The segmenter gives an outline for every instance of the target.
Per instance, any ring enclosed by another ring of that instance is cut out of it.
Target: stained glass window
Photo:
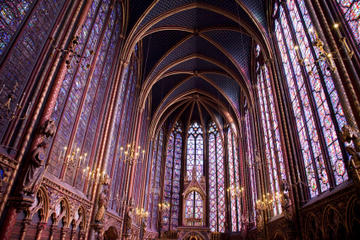
[[[185,216],[186,222],[188,226],[203,226],[203,199],[200,193],[196,191],[192,191],[186,196],[185,201]]]
[[[125,166],[124,162],[120,160],[124,153],[127,139],[121,124],[125,121],[124,111],[127,106],[127,102],[124,98],[125,93],[129,84],[128,77],[129,76],[128,72],[129,68],[127,67],[124,71],[117,101],[115,120],[112,130],[110,144],[109,149],[109,153],[106,161],[108,162],[107,173],[115,178],[114,182],[119,183],[125,182]],[[125,187],[124,184],[114,184],[111,186],[111,190],[113,197],[113,199],[117,199],[119,201],[113,201],[112,208],[116,209],[120,204],[119,200],[122,198],[124,193],[123,188]],[[116,164],[116,167],[113,166]]]
[[[179,207],[180,195],[180,178],[181,166],[182,144],[182,132],[181,125],[177,122],[170,134],[167,146],[167,150],[165,170],[164,195],[164,202],[171,204],[169,210],[163,212],[162,220],[163,222],[162,226],[164,231],[170,230],[174,230],[178,225],[178,220],[180,205]]]
[[[157,225],[158,213],[158,206],[160,198],[160,187],[161,165],[162,148],[163,144],[163,129],[161,128],[155,142],[152,155],[153,157],[152,169],[151,174],[151,183],[150,181],[151,187],[150,191],[151,195],[151,200],[149,203],[149,218],[150,228],[152,229],[156,229]]]
[[[1,3],[0,20],[0,57],[3,55],[5,48],[11,40],[31,8],[33,0],[15,0],[11,1],[6,1]]]
[[[115,55],[114,56],[115,49],[120,32],[120,27],[115,24],[116,19],[119,19],[119,12],[114,8],[111,13],[109,23],[105,31],[101,48],[99,50],[99,56],[94,67],[92,75],[88,81],[87,86],[88,88],[86,94],[86,98],[84,95],[84,104],[79,106],[80,111],[76,114],[80,115],[80,120],[76,130],[74,142],[77,146],[81,146],[81,154],[91,153],[92,145],[95,140],[96,129],[98,128],[101,121],[100,114],[103,104],[106,100],[105,95],[107,90],[110,86],[111,81],[110,80],[112,69],[112,65]],[[75,186],[80,188],[83,181],[83,177],[80,173],[76,173]],[[79,164],[79,168],[82,169],[86,167],[88,162],[82,160]],[[113,169],[117,172],[119,165],[117,164]],[[114,133],[113,139],[116,139],[116,133]],[[109,156],[113,157],[113,150]],[[114,124],[118,126],[118,121]],[[111,166],[113,164],[107,164]]]
[[[337,0],[337,2],[344,17],[344,18],[348,25],[350,29],[357,44],[358,48],[360,48],[360,0]]]
[[[313,197],[327,190],[332,186],[338,185],[345,181],[348,177],[345,169],[343,155],[340,146],[337,133],[346,122],[332,78],[328,63],[320,58],[320,50],[312,44],[316,37],[315,30],[304,2],[304,0],[288,0],[279,7],[279,16],[275,21],[275,30],[287,83],[289,90],[290,98],[294,113],[307,180],[309,188],[310,196]]]
[[[5,91],[9,93],[14,90],[9,113],[6,108],[0,108],[0,139],[4,141],[3,137],[9,123],[8,119],[12,117],[13,112],[17,110],[17,102],[36,101],[32,99],[34,94],[30,94],[30,100],[26,98],[28,94],[24,94],[24,91],[30,89],[32,73],[37,64],[45,57],[43,54],[46,50],[44,47],[47,40],[56,23],[60,21],[61,16],[60,12],[64,5],[65,0],[53,1],[37,0],[39,1],[19,0],[6,1],[2,0],[0,4],[0,76],[0,91],[4,91],[0,96],[0,103],[6,103],[9,94],[3,94]],[[31,103],[27,106],[23,106],[21,110],[25,115],[28,106],[30,111],[31,107]],[[6,55],[6,49],[10,49]],[[14,134],[15,137],[22,134]],[[16,41],[12,40],[16,37]],[[4,120],[1,118],[6,116]],[[39,84],[42,83],[35,81]]]
[[[229,195],[230,201],[231,225],[232,232],[236,232],[241,230],[241,196],[233,193],[239,192],[241,188],[240,182],[239,167],[239,158],[238,154],[237,143],[233,131],[228,127],[227,138],[228,157],[228,161],[229,181],[230,185],[227,191]]]
[[[186,173],[189,180],[193,179],[192,178],[192,171],[195,166],[196,170],[196,176],[199,181],[202,176],[203,176],[203,132],[201,127],[198,122],[193,122],[188,130],[187,147]]]
[[[76,51],[81,53],[81,55],[86,56],[84,63],[77,64],[76,61],[72,61],[70,70],[67,73],[63,81],[62,85],[56,104],[54,112],[52,116],[58,124],[58,130],[54,140],[51,149],[49,169],[56,176],[60,177],[61,168],[58,167],[58,162],[64,162],[64,158],[67,154],[67,148],[71,152],[73,147],[77,148],[80,146],[67,146],[71,136],[72,127],[75,121],[76,115],[83,93],[89,71],[85,66],[90,63],[93,58],[94,57],[89,55],[89,51],[95,49],[99,34],[99,28],[101,29],[103,23],[107,8],[106,6],[101,7],[102,4],[98,1],[94,1],[88,13],[86,20],[79,38],[79,45],[77,45]],[[68,181],[72,174],[68,174]]]
[[[224,165],[224,161],[223,142],[217,127],[215,123],[211,122],[208,127],[208,135],[209,157],[209,194],[210,214],[209,218],[211,231],[218,232],[225,232],[225,188]]]
[[[114,68],[113,64],[115,57],[115,50],[120,34],[121,26],[119,22],[121,19],[121,8],[120,4],[116,4],[114,8],[110,8],[110,0],[94,0],[90,8],[85,23],[82,27],[79,37],[79,43],[76,47],[76,51],[83,57],[79,62],[71,61],[70,67],[63,81],[53,115],[58,125],[58,130],[51,148],[49,158],[49,171],[55,175],[62,178],[69,184],[82,188],[84,182],[86,182],[87,174],[79,171],[87,166],[92,169],[95,163],[90,157],[94,155],[91,151],[93,144],[96,144],[97,139],[95,135],[99,127],[101,112],[103,108],[105,99],[106,93],[110,87],[110,79]],[[110,150],[106,157],[109,162],[107,171],[109,175],[115,174],[116,176],[121,170],[121,164],[115,164],[114,158],[118,156],[118,150],[115,151],[115,144],[120,142],[118,141],[119,132],[113,131],[111,135]],[[81,155],[87,154],[87,158],[81,160],[69,161],[64,161],[65,156],[75,149],[79,149]],[[113,129],[119,129],[120,119],[121,113],[117,113]],[[114,185],[111,190],[112,196],[116,195],[116,186]],[[65,163],[62,169],[58,167],[59,163]],[[104,21],[108,18],[108,22]],[[123,98],[120,102],[124,102]]]
[[[134,103],[135,93],[137,82],[137,66],[138,62],[136,61],[136,57],[132,56],[129,69],[129,73],[124,76],[127,76],[126,80],[126,85],[125,94],[119,103],[123,107],[120,107],[122,116],[120,121],[119,128],[120,133],[117,147],[123,146],[125,150],[125,147],[129,144],[131,137],[129,129],[131,128],[131,123],[130,119],[134,116]],[[125,164],[121,164],[121,167],[115,175],[116,176],[121,176],[123,180],[118,182],[125,183],[126,169]],[[115,191],[120,195],[118,196],[122,196],[125,192],[127,185],[123,184],[117,184],[118,190]],[[118,154],[116,159],[120,159],[125,156],[120,156],[118,150]],[[115,163],[118,160],[114,160]]]
[[[280,193],[280,184],[282,179],[286,180],[286,177],[282,152],[277,114],[275,110],[273,93],[271,87],[271,82],[267,66],[264,64],[263,66],[259,66],[257,70],[257,74],[258,94],[264,138],[265,148],[265,155],[268,171],[268,175],[269,188],[268,192],[273,198],[274,204],[273,211],[274,215],[280,214],[282,210],[279,199],[277,197]]]
[[[246,141],[246,154],[249,167],[250,182],[251,200],[251,205],[250,209],[252,209],[252,213],[250,214],[251,218],[251,221],[255,222],[256,211],[255,206],[256,206],[257,194],[257,187],[256,178],[257,180],[256,172],[256,168],[254,154],[254,144],[252,140],[252,127],[250,117],[251,119],[250,114],[248,109],[246,109],[245,116]]]

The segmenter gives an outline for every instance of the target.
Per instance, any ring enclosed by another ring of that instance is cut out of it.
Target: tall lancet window
[[[246,139],[246,148],[247,146],[246,154],[249,167],[251,195],[251,209],[253,209],[253,211],[251,214],[251,221],[255,222],[256,210],[255,208],[256,204],[257,197],[256,168],[254,154],[254,146],[255,146],[252,139],[252,123],[250,114],[248,109],[246,109],[245,116]]]
[[[186,224],[189,226],[203,226],[204,222],[203,223],[204,211],[204,200],[201,194],[197,191],[190,191],[185,198],[185,214]]]
[[[240,182],[239,167],[239,159],[237,146],[237,142],[234,135],[233,131],[228,127],[227,137],[228,157],[228,162],[229,180],[230,186],[227,190],[230,198],[231,221],[232,231],[235,232],[241,230],[241,197],[237,194],[241,188]]]
[[[151,197],[149,203],[149,219],[150,229],[156,229],[157,225],[158,215],[158,205],[160,201],[160,190],[161,168],[161,161],[163,141],[163,128],[161,128],[159,132],[155,142],[154,142],[152,155],[153,159],[152,161],[151,180],[150,185],[151,183]]]
[[[13,130],[20,131],[24,131],[17,125],[11,124],[19,118],[20,122],[27,119],[27,110],[31,110],[35,101],[36,91],[31,92],[31,89],[35,89],[32,84],[38,85],[42,84],[39,76],[34,74],[40,70],[43,61],[47,62],[52,58],[47,59],[47,47],[46,43],[55,31],[62,17],[61,13],[65,5],[65,0],[50,1],[44,0],[0,0],[0,100],[1,104],[0,113],[0,136],[1,144],[10,146],[17,144],[17,141],[10,141],[11,136],[14,140],[19,134],[15,133],[14,137],[5,132],[11,133]],[[5,108],[5,104],[8,99],[11,100]]]
[[[304,2],[304,0],[288,0],[279,6],[277,17],[275,21],[275,31],[283,65],[284,73],[287,83],[291,102],[294,113],[299,140],[307,179],[307,183],[311,198],[343,182],[348,179],[344,164],[344,157],[341,150],[337,132],[343,127],[346,122],[333,81],[328,63],[320,58],[320,50],[312,45],[316,37],[313,25]]]
[[[224,161],[223,142],[221,138],[220,134],[215,123],[211,122],[208,127],[209,165],[209,191],[210,213],[210,225],[211,231],[218,232],[224,232],[225,228],[225,193],[224,170]]]
[[[200,125],[196,122],[193,122],[188,130],[187,147],[186,173],[189,180],[193,179],[192,178],[192,170],[194,166],[196,169],[196,174],[197,180],[201,180],[200,179],[203,175],[203,131]]]
[[[21,24],[22,24],[25,17],[31,9],[33,1],[25,0],[20,1],[4,1],[2,4],[0,14],[0,57],[1,57],[6,47],[11,40]]]
[[[261,66],[258,64],[257,75],[257,88],[261,114],[262,126],[264,136],[265,150],[265,155],[268,172],[268,192],[273,198],[274,203],[273,210],[274,215],[280,214],[282,210],[281,209],[280,200],[278,197],[280,193],[280,184],[283,179],[286,180],[286,176],[283,157],[281,147],[278,119],[274,104],[274,98],[268,69],[265,64]]]
[[[162,226],[164,231],[170,230],[174,230],[178,225],[179,208],[180,192],[180,178],[181,166],[182,144],[182,129],[180,124],[177,122],[170,134],[167,146],[167,152],[165,170],[164,195],[164,202],[170,203],[170,208],[166,211],[164,211],[162,218],[163,223]]]
[[[106,101],[106,94],[110,89],[112,81],[110,80],[115,69],[115,61],[116,57],[115,50],[120,34],[121,26],[119,22],[121,18],[121,3],[115,3],[113,7],[110,0],[94,0],[89,10],[84,24],[81,29],[76,50],[82,58],[77,61],[71,61],[70,66],[64,78],[52,117],[58,126],[58,130],[49,149],[49,172],[63,180],[67,183],[81,190],[85,191],[89,190],[94,183],[90,177],[90,172],[96,168],[95,159],[95,147],[98,141],[97,133],[101,127],[102,120],[101,116],[105,110],[104,105]],[[118,176],[119,164],[115,164],[115,146],[118,150],[122,144],[116,145],[117,138],[115,129],[112,134],[111,149],[106,157],[109,163],[107,171],[110,177]],[[113,198],[118,194],[114,184],[111,188]],[[119,116],[118,114],[114,127],[119,125]]]
[[[337,2],[344,17],[344,18],[348,25],[350,29],[358,47],[359,49],[360,47],[360,0],[337,0]]]

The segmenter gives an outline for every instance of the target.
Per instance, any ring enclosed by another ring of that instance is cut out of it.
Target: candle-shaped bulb
[[[123,151],[123,147],[120,147],[120,151]]]
[[[339,23],[334,23],[333,27],[336,29],[339,28]]]

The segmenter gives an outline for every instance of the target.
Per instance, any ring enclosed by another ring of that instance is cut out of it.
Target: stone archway
[[[104,236],[104,240],[115,240],[119,239],[119,235],[117,229],[115,227],[111,226],[106,232],[105,230]]]
[[[192,236],[188,236],[185,240],[204,240],[201,236],[197,235],[190,235]]]
[[[210,232],[198,231],[193,230],[195,231],[190,231],[186,233],[180,233],[179,239],[184,240],[208,240],[210,239],[208,235],[209,233]]]

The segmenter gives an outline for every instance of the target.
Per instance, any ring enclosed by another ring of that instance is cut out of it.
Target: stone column
[[[314,20],[314,25],[320,30],[320,35],[322,39],[326,39],[326,42],[329,46],[330,51],[334,54],[333,61],[335,62],[338,72],[334,71],[333,76],[334,74],[333,80],[339,94],[339,97],[347,119],[349,121],[349,125],[356,126],[359,130],[360,126],[360,106],[358,94],[355,90],[350,76],[344,62],[345,61],[349,62],[350,58],[344,59],[341,53],[341,49],[344,47],[337,44],[326,17],[330,18],[327,9],[324,9],[319,0],[309,1],[310,0],[305,0],[308,7],[308,10]],[[345,100],[343,94],[346,95],[349,101]],[[341,76],[342,82],[340,84],[339,80],[340,78],[337,76]],[[348,106],[349,105],[352,111],[349,113]],[[351,112],[354,113],[353,117],[351,116]]]

